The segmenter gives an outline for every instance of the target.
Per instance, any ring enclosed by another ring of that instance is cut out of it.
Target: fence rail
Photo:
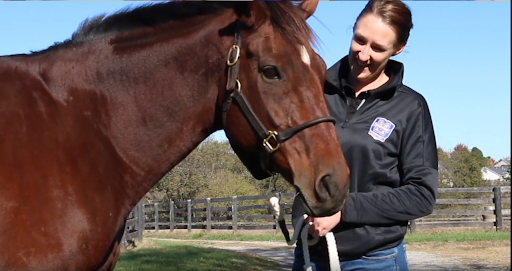
[[[409,224],[410,231],[413,232],[417,229],[434,228],[459,227],[495,227],[497,231],[501,231],[504,226],[511,226],[510,216],[511,214],[510,207],[511,201],[510,194],[511,190],[510,186],[503,186],[499,187],[484,187],[462,188],[438,188],[438,198],[436,201],[436,207],[432,214],[415,220],[411,220]],[[443,197],[447,194],[454,194],[465,195],[465,198],[455,199],[447,199]],[[469,194],[472,197],[468,198]]]
[[[144,205],[146,221],[145,222],[145,230],[180,229],[203,229],[207,230],[218,229],[236,230],[267,229],[276,229],[274,218],[270,210],[269,199],[272,195],[259,195],[255,196],[247,196],[223,198],[212,198],[196,200],[178,201],[173,201],[162,203],[146,204]],[[291,204],[294,194],[292,193],[281,194],[282,203],[287,209],[288,213],[291,212]],[[291,215],[287,213],[286,218],[291,220]]]
[[[173,201],[140,205],[144,216],[144,230],[165,230],[186,229],[190,231],[194,229],[203,229],[209,231],[214,229],[225,230],[253,230],[278,229],[268,200],[272,195],[259,195],[255,196],[248,196],[200,199],[181,201]],[[428,228],[455,227],[493,227],[500,232],[504,226],[510,226],[510,186],[502,186],[500,187],[449,188],[439,188],[436,203],[436,207],[433,213],[425,217],[410,221],[409,227],[412,233],[417,229]],[[292,230],[291,219],[291,207],[294,195],[293,193],[280,194],[281,203],[285,208],[285,218],[288,228]],[[446,198],[447,194],[452,194],[451,198]]]

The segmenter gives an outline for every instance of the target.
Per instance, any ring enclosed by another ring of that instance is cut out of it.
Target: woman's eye
[[[263,76],[268,79],[278,80],[281,79],[279,72],[276,67],[270,66],[266,66],[268,67],[264,67],[262,71]]]
[[[375,47],[372,49],[376,52],[377,52],[381,53],[387,51],[383,48],[379,47]]]
[[[355,36],[354,36],[353,40],[357,43],[361,45],[364,45],[365,43],[365,42],[362,38]]]

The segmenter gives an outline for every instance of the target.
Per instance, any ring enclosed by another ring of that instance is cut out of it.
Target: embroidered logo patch
[[[395,127],[395,124],[388,120],[384,118],[380,117],[377,117],[372,124],[368,133],[371,136],[376,140],[383,142],[390,136],[392,132]]]

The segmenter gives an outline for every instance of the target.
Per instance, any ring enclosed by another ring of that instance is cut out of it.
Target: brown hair
[[[370,14],[374,14],[379,17],[387,24],[393,29],[397,36],[396,45],[400,46],[405,44],[408,40],[410,31],[413,27],[411,10],[409,8],[406,4],[399,0],[370,0],[366,5],[359,15],[356,20],[356,24],[360,19],[366,15]]]

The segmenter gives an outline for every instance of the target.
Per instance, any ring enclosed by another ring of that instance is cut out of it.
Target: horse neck
[[[217,98],[221,81],[225,80],[225,57],[233,41],[231,37],[219,37],[219,29],[225,27],[228,15],[217,20],[213,20],[202,28],[168,41],[155,43],[140,49],[137,45],[125,47],[113,55],[112,49],[105,49],[105,43],[97,45],[100,55],[87,60],[76,74],[85,74],[83,85],[101,98],[101,121],[104,131],[119,156],[127,166],[123,176],[130,187],[138,187],[131,198],[138,200],[167,172],[186,157],[199,143],[216,130],[215,123]],[[93,49],[86,46],[82,49],[89,52]]]

